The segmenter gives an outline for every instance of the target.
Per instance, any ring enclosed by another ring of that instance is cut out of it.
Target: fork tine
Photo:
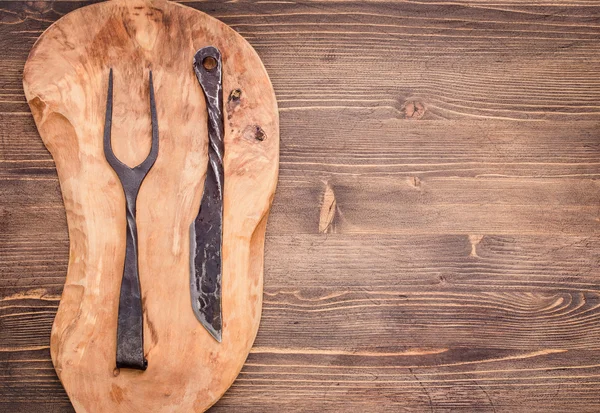
[[[158,150],[158,129],[157,112],[155,100],[155,95],[153,83],[153,74],[150,70],[149,84],[150,92],[150,106],[151,112],[152,134],[152,143],[151,156],[155,158]]]
[[[111,166],[115,164],[118,160],[114,154],[112,149],[111,136],[112,120],[113,98],[113,70],[111,67],[109,74],[108,88],[107,97],[106,107],[105,122],[103,140],[103,144],[105,156],[107,160]]]
[[[154,89],[153,82],[153,75],[150,69],[149,80],[150,108],[151,115],[152,135],[151,148],[147,158],[139,165],[135,168],[148,172],[156,160],[158,153],[159,140],[159,136],[157,114]]]

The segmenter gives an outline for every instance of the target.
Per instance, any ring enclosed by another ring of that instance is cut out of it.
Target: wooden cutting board
[[[66,210],[70,241],[70,258],[64,291],[51,334],[51,355],[56,370],[77,412],[202,412],[212,405],[234,381],[250,350],[259,325],[262,303],[264,233],[278,174],[279,133],[278,112],[273,88],[258,55],[242,37],[223,23],[189,7],[163,1],[137,0],[115,0],[82,8],[67,15],[48,28],[33,47],[24,70],[24,89],[41,137],[55,160]],[[222,300],[223,312],[223,340],[218,344],[198,322],[192,310],[189,286],[189,226],[198,212],[207,165],[207,114],[203,95],[191,65],[195,51],[210,44],[219,48],[223,56],[223,73],[225,140],[225,167]],[[102,141],[109,68],[114,70],[114,98],[112,143],[116,156],[130,167],[139,164],[150,152],[151,134],[148,87],[149,70],[153,72],[160,138],[158,159],[141,186],[137,202],[140,277],[144,316],[145,354],[149,364],[146,371],[115,368],[117,314],[125,248],[125,200],[120,182],[104,157]]]

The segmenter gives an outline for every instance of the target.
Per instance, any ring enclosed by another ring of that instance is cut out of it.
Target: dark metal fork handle
[[[138,263],[138,252],[136,214],[136,201],[139,190],[144,179],[156,160],[158,153],[158,126],[152,75],[151,71],[149,81],[152,130],[152,143],[149,155],[142,163],[135,167],[131,168],[119,161],[112,151],[111,138],[113,87],[113,73],[110,69],[103,144],[106,159],[118,176],[124,191],[126,203],[126,219],[127,223],[125,259],[120,293],[118,314],[116,364],[120,368],[129,368],[145,370],[147,366],[147,362],[144,356],[143,335],[143,314]]]

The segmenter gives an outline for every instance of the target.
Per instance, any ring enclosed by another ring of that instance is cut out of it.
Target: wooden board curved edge
[[[67,214],[70,242],[70,258],[65,287],[52,332],[51,349],[54,366],[77,412],[113,412],[150,411],[157,412],[204,411],[220,398],[237,376],[253,343],[259,325],[262,302],[263,255],[266,220],[278,177],[279,133],[277,104],[269,78],[257,54],[243,38],[224,24],[194,9],[163,1],[114,1],[87,6],[64,16],[45,31],[32,49],[24,70],[24,89],[42,139],[55,160]],[[196,320],[191,308],[189,288],[189,227],[199,207],[207,161],[206,110],[203,95],[191,68],[193,52],[209,44],[217,46],[223,53],[225,113],[225,175],[223,274],[223,343],[216,343]],[[132,166],[145,158],[150,146],[150,123],[148,103],[148,71],[153,70],[161,141],[158,159],[141,187],[137,205],[141,286],[144,308],[145,353],[149,363],[148,371],[115,370],[116,327],[118,298],[124,252],[125,228],[124,196],[116,175],[105,161],[101,147],[108,71],[111,66],[115,74],[113,126],[113,149],[118,158]]]

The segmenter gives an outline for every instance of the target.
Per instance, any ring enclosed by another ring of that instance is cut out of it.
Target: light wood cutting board
[[[257,333],[262,309],[263,253],[266,220],[277,182],[279,145],[278,111],[274,92],[263,65],[253,48],[231,28],[199,11],[170,2],[143,0],[115,0],[82,8],[68,14],[48,28],[33,47],[24,70],[24,89],[41,137],[55,160],[66,210],[70,241],[70,259],[64,291],[51,334],[51,355],[56,370],[77,412],[202,412],[212,405],[230,386],[241,369]],[[223,343],[215,341],[196,319],[192,310],[189,287],[189,226],[198,212],[207,165],[207,114],[203,94],[191,66],[194,52],[207,45],[217,46],[223,54],[223,77],[225,137],[225,170],[223,248]],[[125,200],[119,180],[104,158],[102,141],[109,68],[114,70],[114,98],[112,144],[116,156],[130,167],[139,164],[150,151],[151,133],[148,87],[149,70],[153,72],[160,139],[158,159],[143,183],[137,201],[140,278],[143,299],[146,372],[115,368],[117,314],[125,248]]]

